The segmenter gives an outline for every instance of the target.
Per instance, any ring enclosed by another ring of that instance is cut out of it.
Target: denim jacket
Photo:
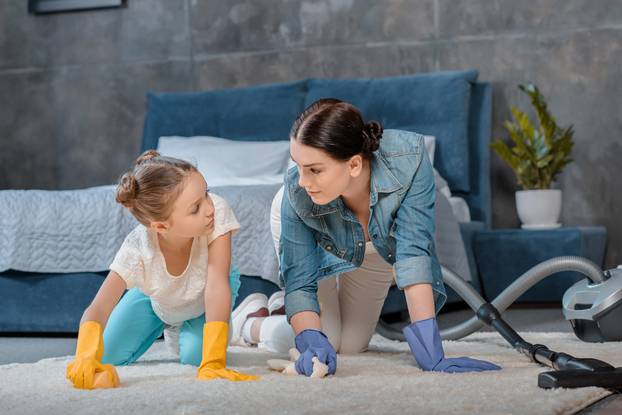
[[[436,312],[440,310],[447,298],[434,246],[435,222],[435,190],[433,170],[425,149],[423,136],[417,133],[395,130],[385,130],[378,150],[374,153],[371,162],[370,214],[368,230],[373,245],[384,260],[392,266],[397,285],[401,289],[416,283],[431,283],[434,292]],[[281,207],[280,264],[280,279],[285,288],[285,302],[288,321],[295,314],[302,311],[320,312],[317,296],[318,280],[360,267],[363,261],[365,249],[365,238],[363,229],[357,218],[345,205],[340,197],[325,205],[316,205],[298,183],[299,176],[297,167],[293,167],[285,175],[284,195]]]

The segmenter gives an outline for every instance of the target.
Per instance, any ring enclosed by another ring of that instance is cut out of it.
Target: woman
[[[469,358],[445,358],[435,316],[447,299],[433,244],[435,192],[433,170],[425,151],[423,137],[416,133],[393,130],[384,131],[376,121],[364,123],[360,111],[351,104],[334,99],[322,99],[309,106],[294,123],[290,136],[291,157],[298,167],[287,172],[283,191],[278,194],[273,207],[281,196],[279,250],[281,278],[285,288],[285,306],[287,317],[295,333],[295,344],[301,355],[296,364],[297,371],[308,376],[312,373],[312,357],[316,357],[329,366],[329,374],[335,374],[337,353],[357,353],[366,350],[376,325],[387,293],[393,281],[405,292],[411,324],[403,329],[414,358],[423,370],[455,372],[501,369],[494,364]],[[253,326],[255,334],[261,331],[261,319]],[[272,232],[279,233],[278,223]]]

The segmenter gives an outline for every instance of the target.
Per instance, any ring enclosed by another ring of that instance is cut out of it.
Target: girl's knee
[[[196,366],[200,365],[202,358],[202,342],[199,340],[189,340],[191,341],[180,342],[180,363],[185,364]]]
[[[136,359],[132,354],[128,352],[124,353],[120,351],[114,351],[110,352],[104,351],[104,354],[102,358],[102,363],[106,364],[110,364],[114,366],[124,366],[133,363]]]
[[[203,330],[205,322],[205,317],[203,315],[194,319],[184,322],[179,333],[179,355],[181,363],[190,365],[199,366],[202,358]]]
[[[119,366],[128,365],[135,362],[139,358],[146,352],[160,335],[162,331],[159,327],[150,333],[131,333],[126,330],[113,330],[112,327],[107,327],[103,334],[104,352],[102,359],[103,363]],[[144,334],[140,337],[138,334]]]

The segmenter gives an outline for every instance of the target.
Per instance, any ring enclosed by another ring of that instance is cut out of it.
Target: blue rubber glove
[[[453,373],[458,372],[464,372],[492,370],[500,370],[500,367],[492,363],[467,357],[453,358],[445,358],[437,322],[435,318],[432,318],[424,320],[416,321],[402,330],[410,347],[412,354],[423,371],[437,371]]]
[[[336,353],[325,334],[318,330],[312,329],[306,329],[299,333],[295,338],[295,344],[297,349],[301,354],[295,363],[295,367],[297,372],[306,376],[311,376],[313,369],[312,357],[316,356],[318,360],[328,366],[328,374],[331,375],[336,373],[337,359]]]

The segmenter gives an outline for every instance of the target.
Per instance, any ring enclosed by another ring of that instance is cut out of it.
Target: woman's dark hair
[[[359,153],[366,159],[372,159],[372,153],[378,149],[383,130],[382,126],[377,121],[364,122],[361,113],[356,107],[349,103],[335,99],[330,98],[318,100],[305,109],[298,117],[294,123],[289,137],[301,143],[324,151],[335,159],[344,161]]]

